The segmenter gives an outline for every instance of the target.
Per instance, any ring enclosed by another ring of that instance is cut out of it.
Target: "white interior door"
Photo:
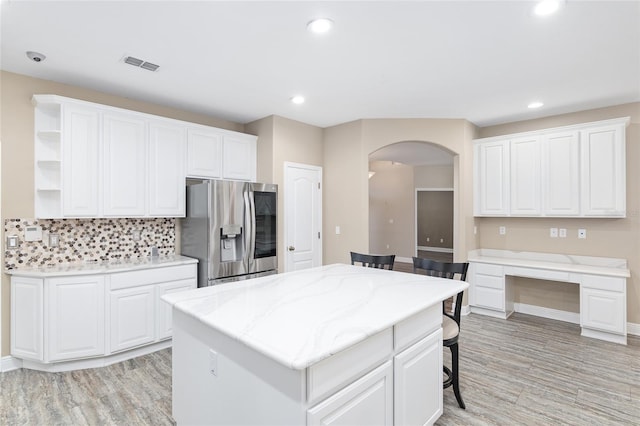
[[[285,272],[304,269],[322,265],[322,194],[321,190],[322,172],[322,167],[287,162],[284,166],[284,212],[285,234],[284,242]]]

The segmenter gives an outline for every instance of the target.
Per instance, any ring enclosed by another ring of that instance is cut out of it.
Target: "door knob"
[[[288,249],[290,251],[294,251],[295,249],[295,247],[293,246],[289,246]]]

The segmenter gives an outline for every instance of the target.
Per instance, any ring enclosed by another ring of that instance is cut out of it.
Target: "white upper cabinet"
[[[35,218],[130,217],[185,217],[185,186],[187,177],[228,179],[256,181],[256,136],[186,122],[53,95],[34,95],[32,101],[35,107],[34,152]]]
[[[475,159],[474,163],[475,175],[474,208],[476,216],[493,215],[500,216],[509,214],[509,146],[508,141],[499,140],[481,144],[474,145],[474,155]]]
[[[624,217],[626,213],[626,181],[624,124],[607,125],[582,130],[580,134],[581,146],[582,171],[581,178],[583,183],[582,188],[582,206],[583,214],[587,216],[609,216]]]
[[[209,129],[199,128],[192,128],[188,130],[188,148],[187,175],[191,177],[214,178],[222,178],[222,135],[218,132]]]
[[[542,146],[543,164],[542,183],[544,196],[543,205],[543,214],[549,216],[576,216],[580,214],[580,182],[579,131],[567,131],[542,136]]]
[[[225,135],[223,141],[223,160],[222,164],[223,174],[223,178],[227,179],[255,181],[256,175],[256,137],[251,135],[240,135]]]
[[[256,162],[257,140],[256,136],[217,129],[194,127],[188,130],[187,176],[197,178],[211,178],[236,180],[255,181],[256,175]]]
[[[149,126],[149,181],[148,185],[149,203],[149,212],[150,216],[181,217],[185,215],[185,198],[186,194],[185,185],[186,175],[185,171],[186,157],[186,132],[183,127],[163,122],[152,122]]]
[[[124,114],[104,113],[103,118],[103,145],[104,187],[104,216],[144,216],[146,209],[145,201],[147,170],[146,158],[147,146],[146,123],[142,119]]]
[[[484,139],[474,140],[474,212],[475,216],[572,217],[624,217],[626,213],[625,129],[629,122],[629,117],[604,121]]]
[[[512,139],[510,143],[510,214],[516,216],[524,216],[539,215],[541,212],[541,146],[539,137],[533,135],[531,136]]]
[[[62,142],[63,148],[63,195],[63,216],[78,217],[95,217],[99,213],[99,122],[100,118],[98,110],[70,105],[64,105],[63,138]]]

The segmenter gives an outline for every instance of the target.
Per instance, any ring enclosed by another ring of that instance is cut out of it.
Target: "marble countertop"
[[[548,253],[526,252],[492,249],[479,249],[468,252],[468,262],[489,263],[502,265],[569,272],[599,275],[630,278],[630,272],[627,266],[627,259],[585,256]]]
[[[197,259],[179,255],[171,256],[147,257],[129,259],[111,262],[91,262],[84,263],[80,262],[57,265],[32,268],[25,268],[5,270],[5,273],[15,276],[20,276],[38,278],[43,278],[59,276],[85,275],[132,271],[137,270],[197,263]]]
[[[163,300],[178,310],[227,335],[290,368],[300,370],[353,345],[467,288],[466,282],[406,273],[339,264],[320,267],[213,286],[163,296]]]

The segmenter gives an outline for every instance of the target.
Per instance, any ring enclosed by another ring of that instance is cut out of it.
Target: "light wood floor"
[[[460,341],[461,361],[461,390],[468,409],[462,411],[457,405],[451,388],[444,390],[444,412],[437,425],[640,425],[640,338],[630,337],[628,347],[580,337],[578,325],[515,314],[507,321],[472,314],[463,318]],[[44,373],[27,370],[18,370],[0,374],[0,425],[104,425],[108,424],[133,425],[158,425],[171,424],[171,351],[167,349],[156,353],[103,368],[65,373]],[[449,352],[445,349],[445,360],[449,363]]]

